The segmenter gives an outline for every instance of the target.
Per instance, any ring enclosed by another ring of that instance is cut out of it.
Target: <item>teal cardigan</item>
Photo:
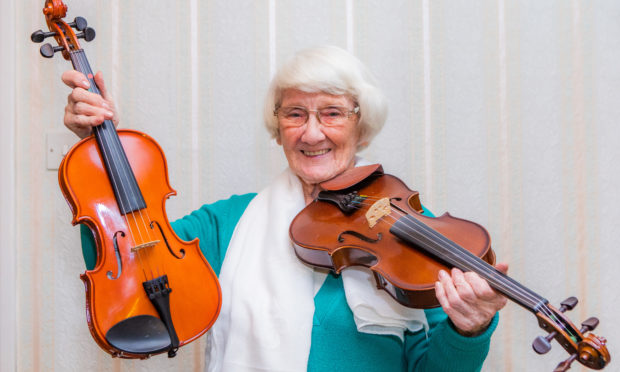
[[[368,334],[358,332],[351,312],[346,301],[342,280],[339,276],[329,274],[314,299],[315,309],[310,352],[307,371],[314,371],[369,372],[382,371],[427,371],[431,372],[479,371],[488,352],[490,343],[490,337],[497,325],[498,319],[497,315],[484,333],[476,337],[465,337],[457,333],[441,308],[424,310],[430,327],[428,333],[421,331],[414,333],[406,332],[404,343],[396,336]],[[200,248],[214,270],[219,275],[228,245],[235,227],[250,201],[257,194],[245,194],[206,205],[171,224],[174,230],[180,238],[185,240],[200,239]],[[84,227],[80,230],[82,234],[82,247],[87,268],[91,270],[96,265],[96,252],[92,235],[88,228]]]

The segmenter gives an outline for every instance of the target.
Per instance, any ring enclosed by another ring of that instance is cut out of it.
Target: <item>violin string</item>
[[[541,312],[554,320],[553,312],[547,307],[545,303],[540,300],[536,301],[536,297],[532,295],[526,290],[522,290],[521,284],[513,282],[511,287],[510,282],[506,282],[506,285],[500,281],[501,289],[511,288],[515,293],[516,297],[524,301],[528,300],[532,300],[531,305],[534,309],[538,308]],[[407,220],[424,228],[429,231],[437,238],[447,240],[447,238],[435,231],[431,229],[420,221],[412,218]],[[473,258],[473,262],[469,262],[474,266],[478,266],[478,269],[483,269],[491,266],[486,264],[477,258]],[[488,275],[490,272],[490,277],[495,280],[496,284],[498,280],[511,279],[508,277],[504,277],[493,271],[486,270]],[[567,333],[572,333],[570,330],[565,328],[562,323],[554,322]],[[465,261],[467,264],[467,256],[465,256]],[[448,244],[453,243],[448,240]]]
[[[515,296],[525,302],[529,299],[531,308],[537,308],[560,328],[570,335],[576,337],[573,333],[571,329],[567,329],[562,322],[555,319],[554,312],[543,302],[538,300],[526,290],[522,290],[520,284],[515,282],[509,277],[502,276],[493,270],[489,271],[492,267],[477,257],[473,257],[474,261],[468,263],[474,265],[468,269],[475,272],[486,273],[489,279],[494,279],[495,285],[500,287],[496,289],[502,290],[506,293],[508,289],[512,289]],[[450,243],[455,244],[442,235],[430,228],[422,222],[407,215],[409,217],[406,221],[411,221],[425,227],[429,231],[438,239]],[[509,279],[514,283],[511,287],[507,281],[506,285],[500,280],[508,280]],[[394,210],[394,214],[401,215],[406,215],[398,210]],[[467,255],[464,256],[465,264],[467,264]],[[389,225],[392,226],[388,221],[383,221]],[[448,253],[455,253],[452,251],[448,250]],[[389,215],[393,219],[397,218]],[[432,240],[432,239],[427,236],[427,239]]]
[[[128,231],[134,246],[137,242],[135,237],[134,230],[127,214],[120,213],[125,220]],[[110,169],[108,153],[113,153],[112,149],[107,149],[104,143],[102,143],[101,149],[104,155],[102,158],[105,160],[108,165],[108,169]],[[146,281],[148,277],[144,268],[144,263],[140,251],[134,253],[138,258],[144,276]],[[119,193],[119,198],[118,202],[120,203],[121,209],[125,210],[125,202],[129,203],[129,201],[123,199],[126,197],[124,193]],[[118,183],[121,182],[122,184],[122,180],[117,180],[113,172],[111,172],[108,174],[115,187],[118,188]],[[100,136],[104,137],[106,136],[104,131],[102,131],[101,126],[97,126],[93,128],[96,130]],[[142,238],[139,228],[138,233],[140,237],[140,241]],[[131,216],[135,225],[135,216]],[[129,254],[132,254],[131,249]]]
[[[138,258],[139,263],[140,261],[140,269],[142,272],[144,277],[144,281],[148,281],[148,279],[147,272],[146,274],[144,263],[143,265],[142,254],[139,252],[138,251],[136,255]]]
[[[153,256],[150,251],[156,250],[154,246],[148,246],[150,247],[138,249],[137,256],[139,257],[140,265],[144,268],[144,262],[145,260],[152,277],[154,278],[153,263],[155,267],[155,273],[159,276],[160,272],[160,268],[165,272],[163,265],[164,261],[159,254],[155,254],[155,260],[148,258]],[[151,221],[150,217],[148,213],[148,209],[141,209],[137,211],[138,217],[136,216],[136,211],[130,211],[132,220],[140,238],[141,244],[147,242],[142,233],[141,225],[144,229],[146,235],[150,243],[156,241],[151,230],[142,212],[146,212],[147,220]],[[117,146],[116,151],[110,151],[112,156],[117,163],[129,166],[129,164],[122,161],[122,143],[118,149],[119,143],[116,142],[112,133],[100,130],[111,146]],[[130,173],[131,170],[124,166],[118,168],[119,172],[120,184],[121,189],[127,190],[130,186],[125,186],[126,183],[131,186]],[[132,225],[129,223],[127,214],[125,215],[131,235],[134,236]],[[128,205],[129,205],[129,193],[125,192],[121,193],[126,196]],[[136,198],[136,194],[132,193],[133,197]],[[83,64],[88,65],[87,62]],[[82,50],[82,55],[84,54]]]
[[[102,128],[102,124],[93,128],[105,139],[101,146],[108,169],[112,169],[108,156],[111,156],[113,160],[117,162],[117,164],[122,164],[121,160],[121,156],[118,152],[123,150],[121,149],[106,149],[105,142],[110,146],[115,146],[114,138],[111,133],[107,134]],[[125,210],[123,195],[126,199],[127,205],[130,205],[129,195],[126,191],[128,188],[125,184],[123,177],[124,176],[129,184],[129,177],[126,173],[125,167],[120,167],[119,172],[119,182],[117,182],[116,177],[112,171],[109,172],[109,176],[113,181],[116,188],[126,192],[119,192],[119,202],[123,210]],[[80,67],[81,72],[91,73],[83,50],[76,52],[78,56],[77,60]],[[144,243],[145,241],[135,215],[135,211],[130,211],[131,215],[137,230],[140,240],[140,244]],[[127,214],[124,214],[128,229],[135,245],[136,242],[131,223],[129,221]],[[146,264],[149,266],[152,276],[152,270],[149,259]],[[140,257],[142,249],[139,249],[137,253]],[[144,224],[144,219],[140,213],[143,226]],[[140,259],[141,265],[143,265],[143,260]]]
[[[482,272],[488,275],[490,274],[490,278],[495,280],[497,286],[497,280],[502,280],[506,282],[506,286],[501,282],[499,283],[503,289],[512,289],[515,294],[522,300],[531,300],[533,296],[527,291],[522,288],[520,284],[513,281],[512,286],[509,285],[511,278],[502,276],[493,271],[489,271],[486,266],[492,268],[490,265],[486,264],[480,259],[474,256],[468,258],[468,253],[463,256],[458,258],[464,259],[464,264],[470,264],[472,270],[475,266],[479,271],[474,270],[471,271]],[[424,235],[426,230],[438,240],[444,240],[444,243],[456,246],[456,244],[418,220],[412,217],[405,219],[423,229],[416,229],[417,232]],[[535,302],[534,301],[532,308],[538,308],[568,334],[574,336],[571,330],[566,328],[562,322],[556,320],[551,309],[549,309],[545,303],[540,300]],[[452,250],[446,249],[443,254],[453,254],[453,258],[454,257],[459,257],[454,255],[459,250]],[[427,234],[426,238],[430,240],[434,240]],[[467,262],[469,258],[470,262]]]
[[[124,195],[127,200],[127,205],[131,205],[129,198],[129,194],[127,191],[131,183],[127,171],[126,167],[122,166],[124,163],[120,154],[121,151],[123,151],[122,147],[119,149],[112,133],[108,133],[102,129],[102,126],[97,126],[100,132],[106,140],[109,145],[118,148],[109,150],[110,155],[117,164],[122,165],[117,168],[119,172],[120,184],[120,190],[125,190],[119,195],[122,200]],[[144,243],[145,241],[134,211],[130,211],[132,217],[135,223],[140,240],[140,244]],[[138,211],[142,221],[142,225],[145,226],[144,219],[140,211]],[[116,179],[112,171],[110,177]],[[132,227],[128,223],[128,228],[133,231]],[[148,236],[148,229],[145,229]],[[114,184],[118,187],[118,182]],[[87,61],[83,64],[87,65]],[[125,180],[128,185],[125,185]],[[126,213],[124,218],[127,218]],[[135,197],[135,194],[131,194]],[[124,205],[122,208],[125,209]]]
[[[124,162],[121,154],[124,151],[120,142],[120,137],[119,140],[120,148],[117,148],[112,154],[112,156],[116,155],[116,159],[118,162],[118,164],[122,164],[127,166],[121,166],[119,170],[121,174],[121,186],[125,188],[125,183],[122,178],[126,178],[125,179],[128,185],[125,189],[129,189],[131,184],[131,176],[130,174],[131,170],[129,162]],[[145,235],[147,236],[148,240],[153,241],[155,240],[147,224],[143,215],[143,208],[137,211],[145,231]],[[143,244],[146,241],[142,235],[142,232],[135,216],[136,212],[135,211],[131,211],[132,216],[136,222],[136,226]],[[110,142],[108,143],[118,146],[114,140],[114,137],[110,131],[108,139],[109,138]],[[132,193],[135,200],[137,194]],[[146,218],[150,221],[149,217]],[[125,193],[128,195],[130,193]]]
[[[474,256],[474,261],[468,263],[474,265],[467,268],[467,255],[464,257],[465,261],[462,268],[465,268],[475,272],[485,273],[490,279],[493,279],[498,290],[503,290],[506,294],[510,288],[515,292],[515,296],[525,302],[529,302],[531,307],[539,306],[539,309],[560,327],[570,334],[572,333],[570,330],[565,328],[562,323],[555,321],[552,311],[541,301],[536,301],[536,298],[527,291],[520,288],[520,284],[513,281],[513,285],[504,284],[501,280],[512,278],[502,276],[493,270],[489,271],[493,267]],[[441,234],[430,228],[421,222],[394,208],[391,213],[398,215],[411,217],[406,221],[414,221],[424,226],[435,235],[438,240],[444,240],[444,243],[453,243]],[[387,217],[397,220],[394,216],[388,215]],[[382,220],[390,226],[394,225],[384,220]],[[453,253],[449,249],[447,253]],[[433,240],[432,239],[427,236],[428,240]],[[443,255],[447,254],[445,251]]]
[[[79,51],[73,52],[73,54],[75,57],[76,55],[75,61],[77,65],[79,71],[83,73],[88,73],[86,65],[82,60],[82,53]],[[112,168],[107,153],[112,149],[106,149],[105,144],[100,147],[103,154],[102,159],[107,165],[107,169]],[[123,215],[126,221],[130,236],[132,241],[135,241],[129,222],[126,215]],[[114,187],[118,187],[117,180],[113,174],[109,174]],[[96,126],[92,128],[97,134],[101,136],[101,125]],[[122,197],[119,201],[121,208],[125,209],[124,208]]]
[[[471,264],[470,270],[479,272],[486,273],[488,278],[494,280],[495,284],[505,291],[512,288],[515,297],[525,302],[530,301],[531,308],[540,311],[556,323],[556,325],[567,333],[572,335],[572,331],[564,326],[564,324],[556,320],[552,310],[547,307],[547,305],[542,298],[538,299],[540,296],[536,294],[532,294],[529,290],[513,279],[507,276],[498,273],[489,265],[465,250],[464,264]],[[448,253],[458,253],[458,245],[448,239],[441,234],[432,229],[420,221],[409,216],[406,221],[412,222],[436,237],[437,239],[442,240],[449,245],[451,244],[457,247],[456,251],[447,250]],[[427,236],[427,239],[433,239]],[[468,255],[470,263],[468,262]]]
[[[482,267],[469,267],[470,272],[471,271],[484,273],[488,271],[487,267],[482,266]],[[401,212],[396,209],[392,209],[391,213],[401,216],[401,217],[407,215],[407,214]],[[513,289],[502,284],[504,283],[498,283],[499,286],[506,292],[508,292],[508,289]],[[463,263],[461,263],[463,269],[468,269],[468,262],[466,261]],[[388,215],[384,217],[389,217],[395,221],[399,219],[391,215]],[[394,225],[385,219],[380,220],[386,223],[390,226]],[[497,275],[492,271],[489,273],[491,277]],[[481,266],[477,265],[475,261],[472,263],[476,266]],[[450,253],[445,253],[442,255],[446,256]],[[437,239],[441,240],[442,235]],[[457,260],[461,257],[455,257]],[[492,267],[491,266],[487,264],[488,267]],[[531,298],[527,299],[531,301]],[[535,301],[534,304],[539,301]],[[450,255],[453,257],[455,255]],[[498,280],[495,277],[494,279]]]
[[[490,279],[502,290],[506,293],[511,293],[507,290],[511,289],[515,296],[525,302],[530,304],[533,309],[538,309],[568,334],[576,338],[571,329],[567,329],[562,322],[558,321],[552,310],[542,300],[538,300],[513,279],[507,276],[503,276],[497,273],[493,267],[467,251],[471,257],[464,256],[460,257],[455,255],[458,251],[448,249],[444,251],[444,255],[449,254],[455,259],[463,259],[461,263],[465,268],[475,272],[483,273]],[[391,210],[391,214],[384,216],[389,217],[395,221],[399,219],[391,215],[392,213],[401,217],[408,216],[407,221],[426,227],[424,230],[417,229],[415,230],[431,241],[443,241],[444,244],[459,246],[441,234],[406,213],[395,208]],[[365,197],[365,199],[376,200],[383,199],[376,197]],[[394,225],[382,218],[380,220],[391,226]],[[363,206],[367,206],[370,204],[363,202],[356,203]],[[436,240],[431,237],[425,230],[434,236]],[[403,233],[411,236],[408,232],[403,231]],[[403,230],[393,227],[400,231]]]
[[[142,241],[141,243],[150,243],[155,241],[143,214],[143,211],[147,212],[147,209],[139,209],[137,212],[140,222],[136,216],[136,211],[130,211],[131,215],[135,222],[139,234]],[[153,247],[149,246],[149,247],[138,249],[138,256],[146,256],[147,265],[151,274],[151,278],[157,277],[154,274],[159,272],[158,268],[161,264],[156,255],[155,261],[147,258],[151,256],[151,252]],[[122,175],[121,182],[124,188],[124,183],[122,179],[124,177],[128,185],[131,184],[129,171],[131,170],[123,166],[120,170]],[[121,148],[114,152],[118,160],[120,164],[122,161],[121,151],[123,151],[121,144]],[[147,239],[142,236],[142,231],[141,226],[144,228]],[[112,133],[108,135],[113,139]],[[153,266],[155,266],[155,273],[153,271]],[[136,198],[135,193],[131,194]],[[126,166],[129,166],[128,162]],[[148,216],[146,217],[150,220]]]
[[[158,263],[155,268],[159,269],[160,267],[163,273],[159,273],[159,270],[157,270],[157,278],[167,271],[165,265],[166,260],[161,258],[161,250],[165,255],[165,250],[161,248],[161,244],[163,244],[162,239],[156,239],[160,236],[154,237],[150,233],[149,235],[152,242],[159,240],[159,242],[149,249],[157,252]],[[148,221],[152,221],[148,224],[147,229],[150,228],[148,231],[153,234],[158,234],[155,232],[150,231],[154,229],[152,224],[153,219],[151,218],[149,213],[148,208],[144,209]]]
[[[161,258],[160,251],[156,249],[154,249],[155,247],[153,246],[148,248],[149,254],[153,255],[154,256],[154,260],[156,263],[155,267],[154,265],[155,272],[155,276],[156,278],[161,276],[160,269],[163,269],[162,264],[163,262]]]
[[[463,257],[454,256],[454,254],[450,254],[457,259],[465,259],[465,263],[460,263],[466,268],[468,264],[473,265],[470,269],[472,271],[479,271],[486,274],[497,281],[498,275],[492,267],[492,266],[488,264],[477,257],[470,254],[475,261],[467,262],[467,256]],[[433,230],[429,228],[432,231],[436,233],[436,240],[443,240],[444,244],[450,242],[447,238]],[[390,213],[398,215],[401,217],[410,215],[402,212],[397,209],[392,209]],[[532,296],[526,292],[524,292],[528,300],[532,300]],[[389,217],[395,221],[399,219],[391,215],[384,216]],[[394,226],[389,221],[382,220],[390,226]],[[497,283],[502,285],[503,288],[508,288],[512,289],[512,287],[507,287],[502,284],[504,283]],[[454,252],[449,251],[443,254],[446,255]],[[531,304],[536,304],[540,301],[535,301]],[[512,284],[516,284],[518,289],[518,284],[516,282]],[[469,252],[464,250],[462,251]]]
[[[442,256],[448,256],[452,258],[466,271],[473,271],[483,275],[492,280],[494,284],[498,286],[500,290],[509,293],[511,289],[516,295],[515,297],[519,298],[531,306],[537,305],[540,301],[536,299],[533,295],[521,289],[517,283],[513,283],[512,287],[509,283],[503,283],[502,280],[508,279],[496,273],[491,266],[477,257],[474,257],[466,252],[459,252],[459,246],[452,242],[437,232],[429,228],[430,234],[434,235],[436,240],[441,241],[447,245],[453,245],[452,249],[446,249],[442,252],[436,252]],[[416,229],[415,226],[410,226],[427,239],[434,241],[425,230],[420,231],[420,228]],[[412,218],[405,221],[413,223],[420,223],[419,228],[422,223]],[[401,231],[398,227],[393,227]],[[439,244],[440,248],[444,248]],[[463,256],[458,256],[459,253]]]

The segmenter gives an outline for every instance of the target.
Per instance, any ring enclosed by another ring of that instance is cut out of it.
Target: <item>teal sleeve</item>
[[[424,216],[431,217],[435,217],[435,215],[423,205],[422,206],[423,210],[422,213]]]
[[[212,204],[205,204],[201,208],[182,218],[171,223],[172,228],[181,239],[188,241],[199,238],[201,251],[217,275],[219,274],[224,256],[233,232],[236,225],[247,206],[256,194],[245,194],[243,195],[234,195],[227,199],[218,201]],[[81,225],[81,232],[82,250],[87,269],[91,270],[95,267],[97,258],[93,234],[87,226]]]
[[[491,336],[497,326],[499,319],[498,312],[484,333],[475,337],[466,337],[461,335],[454,329],[443,310],[439,308],[424,310],[429,324],[429,333],[422,331],[407,334],[405,340],[405,351],[407,355],[408,371],[449,372],[456,371],[479,371],[488,353]]]

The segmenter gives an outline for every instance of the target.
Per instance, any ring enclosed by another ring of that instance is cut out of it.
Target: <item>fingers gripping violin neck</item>
[[[111,120],[105,120],[102,124],[93,128],[93,135],[77,143],[65,156],[59,168],[59,185],[73,213],[73,224],[83,223],[93,231],[97,248],[97,262],[95,268],[84,273],[80,278],[85,282],[87,322],[92,335],[99,346],[114,356],[126,358],[146,358],[152,355],[167,352],[169,357],[175,356],[178,348],[198,338],[210,328],[218,316],[221,304],[221,292],[216,276],[200,251],[197,239],[187,242],[180,240],[170,226],[164,207],[166,199],[176,193],[169,185],[165,155],[158,144],[146,134],[131,130],[116,130]],[[49,59],[60,50],[64,58],[71,61],[75,69],[83,73],[90,82],[90,91],[100,95],[89,63],[77,39],[93,40],[95,33],[87,24],[85,19],[79,17],[69,24],[62,21],[68,8],[59,0],[47,0],[43,9],[50,32],[36,31],[31,36],[32,41],[41,42],[52,35],[59,45],[44,44],[41,48],[41,54]],[[82,32],[76,35],[72,28]]]
[[[355,168],[334,179],[321,184],[323,190],[318,197],[296,216],[290,227],[290,234],[297,256],[310,265],[331,269],[337,273],[351,266],[366,266],[372,271],[378,287],[386,291],[402,305],[417,308],[439,307],[434,290],[439,271],[454,267],[475,273],[487,280],[491,287],[536,315],[541,328],[550,333],[547,337],[538,337],[532,346],[538,354],[546,353],[551,348],[550,341],[554,338],[570,354],[569,358],[557,366],[556,371],[566,371],[575,360],[592,369],[602,369],[611,361],[606,345],[606,340],[591,333],[598,323],[596,318],[587,319],[579,330],[562,314],[576,305],[577,301],[574,297],[564,301],[558,311],[545,298],[493,267],[495,259],[489,235],[483,227],[473,222],[453,217],[447,213],[437,218],[425,217],[417,192],[411,191],[400,179],[384,173],[379,164]]]

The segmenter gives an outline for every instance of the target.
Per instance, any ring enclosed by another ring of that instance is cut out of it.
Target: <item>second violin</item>
[[[176,193],[169,185],[165,155],[159,145],[150,137],[137,131],[116,129],[109,119],[93,129],[93,135],[77,143],[65,156],[59,168],[59,182],[63,193],[73,212],[73,224],[82,223],[89,227],[94,236],[97,248],[97,262],[93,270],[86,271],[81,277],[85,284],[87,322],[92,335],[98,345],[114,356],[126,358],[146,358],[154,354],[167,352],[169,357],[175,356],[178,348],[198,338],[212,326],[218,316],[221,305],[221,293],[217,277],[200,251],[197,239],[187,242],[180,240],[171,228],[164,209],[166,199]],[[88,60],[77,39],[93,40],[95,34],[83,18],[77,17],[70,25],[63,21],[67,8],[60,0],[47,0],[43,9],[50,32],[37,31],[30,36],[33,42],[42,42],[45,38],[53,36],[59,45],[43,44],[41,54],[49,59],[58,51],[89,79],[91,92],[99,94]],[[73,27],[82,32],[76,35]]]

